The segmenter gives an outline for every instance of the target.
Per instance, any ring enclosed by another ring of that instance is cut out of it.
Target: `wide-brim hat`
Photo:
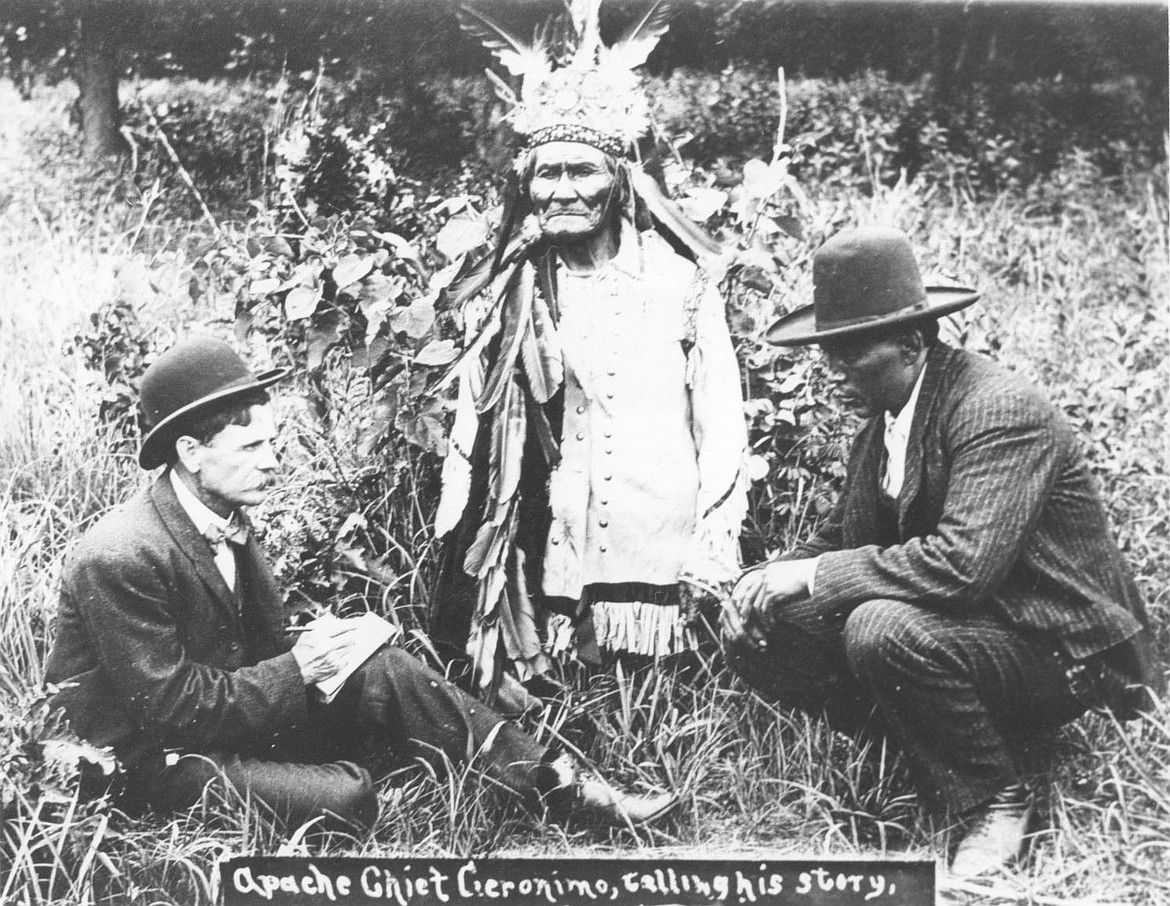
[[[141,425],[146,435],[141,446],[138,459],[141,468],[152,469],[164,464],[169,457],[173,444],[190,420],[213,405],[270,385],[283,378],[290,372],[286,369],[273,369],[254,375],[239,355],[224,341],[209,337],[195,337],[183,341],[170,348],[148,367],[141,380],[139,408]]]
[[[843,231],[826,241],[813,257],[813,303],[780,318],[767,329],[765,337],[772,344],[792,346],[822,342],[826,340],[940,317],[967,307],[979,298],[979,291],[962,286],[924,286],[909,238],[900,230],[883,227],[866,227]]]

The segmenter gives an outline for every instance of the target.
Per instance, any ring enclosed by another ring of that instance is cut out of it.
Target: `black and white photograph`
[[[1152,0],[4,0],[0,19],[0,903],[24,906],[578,904],[1170,906],[1170,252],[1168,3]]]

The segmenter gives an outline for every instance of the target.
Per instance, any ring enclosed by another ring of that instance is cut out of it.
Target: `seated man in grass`
[[[780,557],[743,574],[723,612],[722,625],[728,663],[746,682],[786,705],[825,713],[842,726],[858,727],[871,712],[903,750],[922,800],[962,818],[963,833],[950,870],[963,878],[1001,869],[1022,852],[1032,800],[1021,780],[1020,756],[1031,733],[1072,720],[1088,708],[1110,707],[1122,718],[1133,716],[1163,683],[1141,599],[1108,528],[1105,512],[1073,430],[1035,386],[983,357],[939,343],[937,318],[975,302],[973,290],[924,288],[908,239],[897,230],[868,228],[844,232],[827,241],[814,258],[814,303],[778,320],[767,339],[781,345],[818,344],[837,380],[842,402],[867,420],[851,448],[844,490],[829,519],[812,538]]]
[[[277,481],[276,426],[266,387],[285,375],[277,371],[254,376],[225,342],[194,338],[175,346],[149,367],[142,380],[141,409],[146,434],[138,460],[143,468],[167,467],[155,481],[88,531],[66,566],[54,641],[45,679],[61,687],[57,699],[77,733],[94,744],[112,746],[126,770],[125,791],[139,802],[163,809],[186,808],[217,784],[255,798],[292,826],[324,816],[327,825],[360,832],[370,827],[377,815],[376,789],[368,767],[416,757],[459,763],[476,756],[489,780],[530,806],[578,807],[619,825],[657,819],[676,801],[673,795],[636,796],[617,792],[599,780],[579,778],[574,766],[448,683],[400,649],[382,646],[358,668],[328,705],[319,701],[312,686],[343,670],[362,634],[352,620],[303,631],[293,644],[284,629],[280,594],[241,508],[259,503]]]

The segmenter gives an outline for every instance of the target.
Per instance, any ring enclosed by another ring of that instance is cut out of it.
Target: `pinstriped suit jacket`
[[[1145,608],[1108,527],[1103,506],[1071,426],[1033,385],[984,357],[938,344],[930,350],[908,444],[905,480],[897,505],[899,544],[879,544],[879,491],[884,449],[883,418],[873,418],[862,428],[851,449],[845,488],[829,520],[815,536],[785,558],[820,555],[815,578],[815,598],[845,614],[866,600],[891,599],[938,609],[983,609],[1024,630],[1045,633],[1070,660],[1081,660],[1126,642],[1137,648],[1128,680],[1161,689],[1161,673],[1152,649]]]

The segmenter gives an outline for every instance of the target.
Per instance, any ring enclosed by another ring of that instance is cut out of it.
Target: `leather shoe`
[[[1033,814],[1033,801],[1031,797],[1005,796],[1001,795],[977,811],[968,831],[957,847],[950,869],[950,875],[955,878],[966,879],[1002,871],[1022,855],[1029,824]]]
[[[681,801],[676,793],[662,793],[642,795],[617,790],[601,780],[592,778],[580,778],[578,782],[576,804],[578,808],[605,823],[614,826],[626,827],[652,824],[667,816]]]

